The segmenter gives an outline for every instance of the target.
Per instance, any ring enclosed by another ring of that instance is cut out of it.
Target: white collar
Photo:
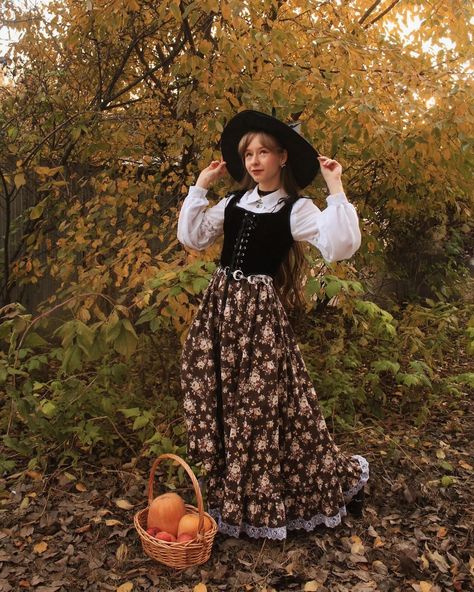
[[[264,204],[265,209],[271,209],[276,206],[280,199],[288,197],[287,194],[283,188],[279,188],[279,189],[271,193],[264,196],[260,197],[258,193],[258,184],[254,189],[244,195],[243,198],[246,204],[252,204],[256,203],[262,199]]]

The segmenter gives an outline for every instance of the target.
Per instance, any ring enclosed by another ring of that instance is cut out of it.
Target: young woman
[[[331,438],[282,302],[298,302],[301,253],[297,241],[306,241],[317,247],[328,262],[350,258],[361,244],[357,213],[345,196],[341,180],[342,165],[318,153],[295,129],[268,115],[254,111],[242,111],[227,124],[221,138],[222,161],[214,161],[202,171],[182,205],[178,225],[178,238],[187,248],[203,250],[224,234],[220,264],[209,284],[186,339],[182,356],[182,383],[188,439],[188,457],[193,463],[201,462],[206,471],[208,512],[217,520],[220,532],[237,537],[242,533],[258,538],[285,539],[289,530],[304,529],[311,532],[317,525],[337,526],[348,510],[360,515],[364,488],[369,476],[368,462],[360,455],[344,456]],[[300,196],[298,192],[311,182],[320,169],[328,187],[327,208],[322,211],[309,199]],[[245,189],[231,193],[211,208],[205,194],[211,185],[229,173]]]

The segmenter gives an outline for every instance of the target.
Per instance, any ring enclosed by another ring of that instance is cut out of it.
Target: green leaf
[[[141,415],[135,418],[132,430],[133,429],[135,431],[149,424],[150,418],[145,415]]]
[[[113,344],[115,351],[128,358],[133,354],[137,346],[138,340],[135,334],[131,332],[124,329],[120,332],[119,336],[115,340]]]
[[[305,286],[305,291],[308,298],[311,298],[314,294],[319,293],[321,289],[321,285],[320,281],[315,278],[309,278]]]
[[[89,357],[90,351],[95,339],[95,332],[81,321],[76,319],[77,344],[81,349],[85,355]]]
[[[338,280],[334,280],[327,284],[325,288],[325,292],[328,297],[331,298],[333,297],[341,291],[342,285]]]
[[[3,442],[6,447],[11,449],[15,451],[24,456],[31,456],[31,448],[25,443],[6,435],[3,438]]]
[[[454,484],[455,483],[455,479],[451,476],[445,475],[441,478],[441,485],[444,487],[448,487]]]
[[[71,344],[74,339],[76,332],[76,323],[74,319],[70,321],[66,322],[55,330],[54,334],[58,334],[62,339],[62,346],[65,348]]]
[[[399,373],[397,377],[399,383],[403,384],[408,387],[420,385],[420,379],[419,375],[413,374],[403,373]]]
[[[33,207],[30,213],[30,219],[33,220],[40,218],[43,212],[45,205],[45,201],[43,200]]]
[[[379,360],[372,363],[372,367],[376,373],[386,372],[390,372],[395,375],[400,369],[400,364],[397,362],[393,362],[389,360]]]
[[[122,330],[122,324],[117,314],[114,310],[111,314],[108,320],[104,323],[103,328],[105,331],[105,335],[106,343],[110,343],[118,338]]]
[[[134,417],[138,417],[141,413],[141,412],[140,408],[136,407],[132,408],[120,408],[119,410],[125,417],[129,418]]]
[[[454,468],[452,464],[447,461],[443,460],[439,460],[438,463],[438,465],[442,468],[447,471],[453,472],[454,470]]]
[[[130,320],[125,318],[122,321],[123,328],[128,332],[132,334],[137,340],[138,338],[138,337],[133,326],[130,321]]]
[[[159,314],[156,308],[150,307],[148,308],[143,310],[135,324],[138,325],[148,322],[155,318]]]
[[[42,337],[37,333],[35,332],[30,332],[26,337],[23,343],[27,347],[45,347],[49,345],[49,343]]]
[[[81,356],[81,351],[78,346],[72,345],[65,349],[62,365],[62,370],[67,373],[70,373],[80,368],[82,363]]]
[[[192,285],[195,294],[199,294],[200,293],[206,289],[209,283],[207,279],[206,278],[198,277],[193,280]]]
[[[53,402],[49,401],[45,401],[45,402],[41,404],[41,410],[47,417],[51,417],[55,415],[57,412],[57,408],[55,404]]]

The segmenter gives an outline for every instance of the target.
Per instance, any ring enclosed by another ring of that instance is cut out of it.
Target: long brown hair
[[[295,241],[290,249],[288,255],[281,265],[275,279],[275,286],[282,302],[287,308],[301,309],[306,305],[303,292],[304,282],[309,268],[305,254],[306,248],[305,243]],[[263,146],[269,150],[282,153],[284,149],[275,137],[263,131],[247,132],[239,142],[238,150],[244,164],[245,175],[241,183],[241,188],[249,190],[255,187],[256,183],[245,169],[245,151],[252,140],[257,136]],[[300,192],[288,162],[281,170],[280,182],[287,195],[285,201],[298,199]]]

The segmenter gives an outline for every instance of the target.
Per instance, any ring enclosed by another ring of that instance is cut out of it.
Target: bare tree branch
[[[377,22],[379,20],[395,7],[401,0],[394,0],[391,4],[374,19],[369,23],[362,28],[366,29]]]
[[[104,94],[104,98],[101,102],[101,106],[110,102],[122,94],[122,93],[110,96],[116,84],[120,78],[130,57],[138,43],[143,39],[153,34],[160,28],[156,25],[151,27],[135,37],[131,42],[123,55],[120,63],[117,67],[115,72]]]
[[[165,58],[164,61],[160,61],[157,65],[150,68],[137,78],[131,82],[125,87],[113,95],[106,98],[101,105],[101,110],[104,110],[105,106],[122,95],[128,92],[159,69],[164,69],[168,67],[183,49],[188,40],[184,31],[184,23],[178,35],[178,39],[174,46]],[[213,14],[210,14],[200,27],[200,30],[205,30],[212,22],[213,18]],[[139,40],[137,37],[137,42],[133,42],[133,49],[135,49]],[[139,39],[143,39],[146,35],[142,35]]]
[[[181,0],[179,7],[181,14],[183,18],[183,29],[185,36],[189,43],[194,54],[202,58],[203,56],[202,52],[198,51],[196,48],[191,30],[187,18],[184,17],[183,3]]]
[[[101,110],[104,110],[108,103],[113,101],[125,93],[127,93],[145,79],[161,68],[167,67],[174,59],[184,47],[186,40],[185,36],[183,36],[166,58],[165,63],[160,62],[160,63],[146,71],[140,76],[112,96],[106,98],[101,105]]]
[[[375,1],[366,11],[359,20],[357,24],[361,25],[365,22],[370,15],[381,2],[383,0],[375,0]]]

